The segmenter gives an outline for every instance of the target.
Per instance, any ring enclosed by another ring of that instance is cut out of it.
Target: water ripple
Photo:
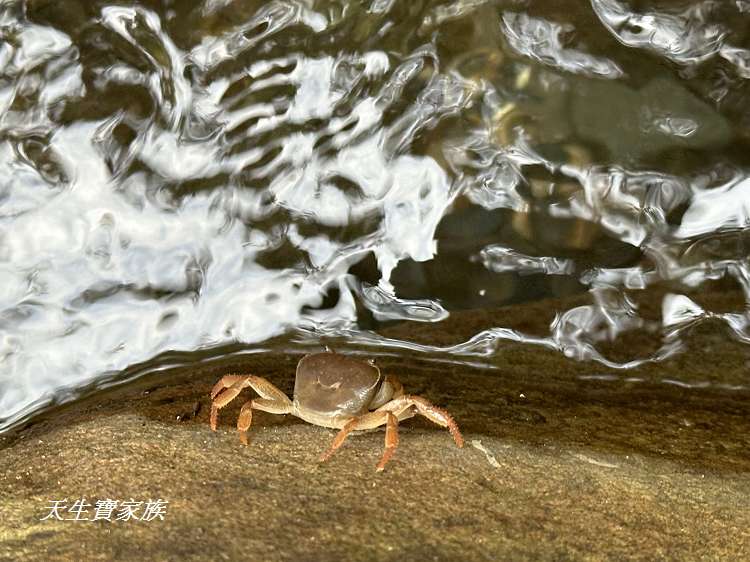
[[[702,2],[680,9],[610,0],[539,7],[522,2],[374,0],[368,4],[271,1],[260,6],[227,0],[161,6],[137,2],[128,6],[66,0],[61,3],[4,2],[0,12],[0,431],[47,404],[70,399],[85,385],[107,384],[221,353],[237,357],[263,349],[272,338],[285,350],[314,349],[323,338],[337,338],[377,354],[422,353],[432,359],[498,368],[508,342],[534,345],[619,370],[662,360],[684,350],[686,335],[701,325],[719,324],[738,342],[750,344],[750,181],[748,172],[750,52],[741,23],[747,3]],[[546,336],[503,326],[503,315],[464,341],[440,346],[387,337],[381,331],[395,322],[441,323],[454,313],[578,294],[575,306],[553,305]],[[707,286],[737,295],[733,305],[714,311],[699,298]],[[704,381],[668,379],[664,383],[699,387]],[[629,348],[634,333],[651,345]]]

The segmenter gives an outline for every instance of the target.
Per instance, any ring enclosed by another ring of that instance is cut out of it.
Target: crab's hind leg
[[[238,428],[242,442],[247,443],[246,433],[252,419],[251,409],[253,408],[277,414],[284,414],[292,412],[292,402],[281,390],[264,378],[252,375],[226,375],[216,383],[211,392],[212,402],[210,422],[212,430],[216,430],[218,415],[218,410],[230,403],[245,387],[250,387],[258,393],[261,398],[248,401],[242,407],[238,421]]]

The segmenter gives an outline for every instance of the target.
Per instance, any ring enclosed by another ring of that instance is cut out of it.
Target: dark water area
[[[430,1],[378,0],[353,2],[203,0],[150,2],[0,1],[0,431],[82,391],[162,369],[268,351],[303,351],[326,343],[376,356],[404,353],[460,364],[502,366],[504,345],[537,346],[601,366],[599,379],[627,376],[628,369],[690,352],[684,341],[697,330],[709,329],[744,348],[750,341],[750,1]],[[475,312],[486,321],[457,341],[419,338]],[[689,378],[669,375],[674,387],[710,385],[727,390],[747,390],[745,379]],[[546,315],[541,332],[507,320],[502,311],[510,306]]]

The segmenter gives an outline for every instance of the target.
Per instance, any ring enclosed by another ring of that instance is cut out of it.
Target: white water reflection
[[[627,3],[616,0],[591,0],[591,5],[604,25],[625,45],[650,50],[676,63],[687,65],[696,65],[718,54],[734,65],[737,72],[747,78],[748,64],[750,57],[750,50],[739,48],[728,43],[729,29],[716,21],[717,3],[710,1],[695,3],[687,8],[679,7],[668,12],[660,10],[632,12]],[[741,2],[726,2],[728,6],[734,5],[738,12],[743,13],[746,9]]]
[[[510,46],[519,53],[565,71],[586,75],[603,77],[613,79],[621,78],[624,73],[614,62],[602,57],[596,57],[579,50],[567,48],[563,46],[560,36],[565,33],[571,33],[574,29],[572,25],[560,25],[537,18],[533,18],[521,13],[510,12],[503,15],[503,29]]]
[[[503,246],[491,245],[482,249],[478,257],[487,268],[495,272],[516,272],[520,274],[542,273],[549,275],[572,275],[576,265],[573,260],[550,257],[534,257],[521,254]]]
[[[255,10],[232,2],[189,3],[158,12],[153,7],[64,2],[53,11],[32,3],[4,2],[0,13],[0,430],[52,399],[73,396],[77,388],[170,351],[185,352],[238,342],[252,349],[275,336],[289,335],[310,345],[324,336],[337,336],[387,352],[399,349],[434,355],[439,360],[492,362],[505,341],[522,342],[622,369],[680,352],[682,331],[706,320],[722,322],[739,342],[750,342],[747,307],[721,312],[706,310],[679,292],[699,289],[706,281],[731,280],[750,297],[746,243],[750,219],[746,124],[747,50],[729,17],[708,2],[683,11],[633,10],[624,1],[592,0],[591,9],[578,3],[542,16],[515,2],[378,2],[337,11],[315,3],[273,1]],[[379,322],[443,322],[455,308],[498,307],[539,297],[527,283],[541,276],[588,293],[590,303],[557,312],[546,336],[533,336],[497,325],[461,343],[437,348],[379,335]],[[601,349],[636,330],[658,342],[653,353],[615,362]],[[636,295],[669,282],[659,319],[641,317]]]

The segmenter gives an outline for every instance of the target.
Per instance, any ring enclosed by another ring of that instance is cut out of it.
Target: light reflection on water
[[[747,102],[750,55],[741,22],[749,10],[747,2],[697,3],[681,8],[603,0],[549,4],[493,1],[245,2],[203,1],[111,5],[103,2],[0,2],[0,430],[57,396],[169,351],[186,352],[239,342],[252,351],[270,338],[287,335],[303,346],[326,334],[389,352],[403,348],[464,362],[493,358],[503,341],[528,342],[619,369],[663,358],[679,350],[681,330],[705,319],[723,322],[738,341],[750,342],[746,308],[725,312],[706,311],[683,294],[711,280],[728,279],[749,296],[747,240],[750,218]],[[563,278],[563,284],[543,284],[545,297],[589,291],[590,303],[560,312],[543,338],[498,325],[454,346],[440,348],[381,336],[376,327],[386,321],[441,322],[453,311],[493,307],[534,299],[527,279]],[[646,330],[660,345],[655,353],[622,362],[608,358],[599,348],[634,330]],[[668,287],[659,321],[640,317],[636,296],[654,287]],[[439,260],[453,273],[449,282],[433,273]],[[363,263],[374,264],[374,279],[355,273]]]

